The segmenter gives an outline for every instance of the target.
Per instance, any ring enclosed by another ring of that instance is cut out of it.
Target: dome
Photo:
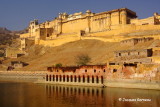
[[[91,13],[91,11],[89,10],[87,10],[86,13]]]
[[[66,13],[66,12],[62,14],[64,15],[69,15]]]

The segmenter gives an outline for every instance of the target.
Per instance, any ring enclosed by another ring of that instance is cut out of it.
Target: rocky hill
[[[16,38],[20,38],[18,37],[20,36],[15,33],[11,31],[6,28],[0,27],[0,45],[7,45],[7,46],[11,45]]]
[[[8,34],[12,32],[13,31],[11,31],[4,27],[0,27],[0,34]]]

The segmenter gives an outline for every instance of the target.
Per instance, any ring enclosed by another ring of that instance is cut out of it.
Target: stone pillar
[[[101,79],[100,77],[99,80],[99,84],[102,84]]]
[[[71,82],[71,76],[69,76],[69,82]]]
[[[89,83],[92,84],[92,77],[89,78]]]
[[[72,82],[75,82],[75,78],[76,77],[72,76],[73,77]]]
[[[88,83],[88,77],[85,77],[85,83]]]
[[[58,81],[56,82],[60,82],[60,76],[58,74]]]
[[[67,82],[67,76],[65,76],[65,82]]]
[[[80,78],[81,82],[82,84],[83,82],[83,76]]]
[[[95,76],[94,79],[94,83],[97,84],[97,76]]]
[[[76,83],[78,83],[79,82],[78,77],[77,75],[76,79],[77,79]]]
[[[126,10],[122,10],[120,13],[121,22],[123,25],[127,24],[127,14]]]
[[[48,81],[48,75],[46,75],[45,80]]]

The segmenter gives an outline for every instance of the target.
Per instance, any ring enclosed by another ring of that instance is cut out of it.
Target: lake
[[[152,90],[129,89],[121,88],[106,88],[86,87],[72,86],[52,85],[40,84],[28,83],[8,82],[0,82],[0,107],[160,107],[160,91]]]

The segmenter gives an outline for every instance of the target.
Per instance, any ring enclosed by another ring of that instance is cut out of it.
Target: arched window
[[[94,76],[92,76],[92,83],[94,83]]]
[[[117,72],[117,69],[113,69],[113,73]]]
[[[85,81],[85,76],[83,74],[83,84]]]
[[[58,75],[56,75],[56,81],[58,81]]]
[[[89,84],[90,80],[90,77],[88,75],[87,77],[87,81]]]
[[[46,81],[48,81],[48,75],[46,75]]]
[[[101,76],[101,82],[103,85],[103,76]]]
[[[59,79],[61,83],[62,79],[62,76],[60,74],[60,79]]]
[[[67,74],[67,82],[69,82],[69,76]]]
[[[74,82],[77,82],[77,77],[75,75],[74,80]]]
[[[63,82],[65,82],[65,75],[63,75]]]
[[[55,81],[55,75],[53,75],[53,81]]]
[[[106,72],[105,68],[103,71],[104,72]]]

